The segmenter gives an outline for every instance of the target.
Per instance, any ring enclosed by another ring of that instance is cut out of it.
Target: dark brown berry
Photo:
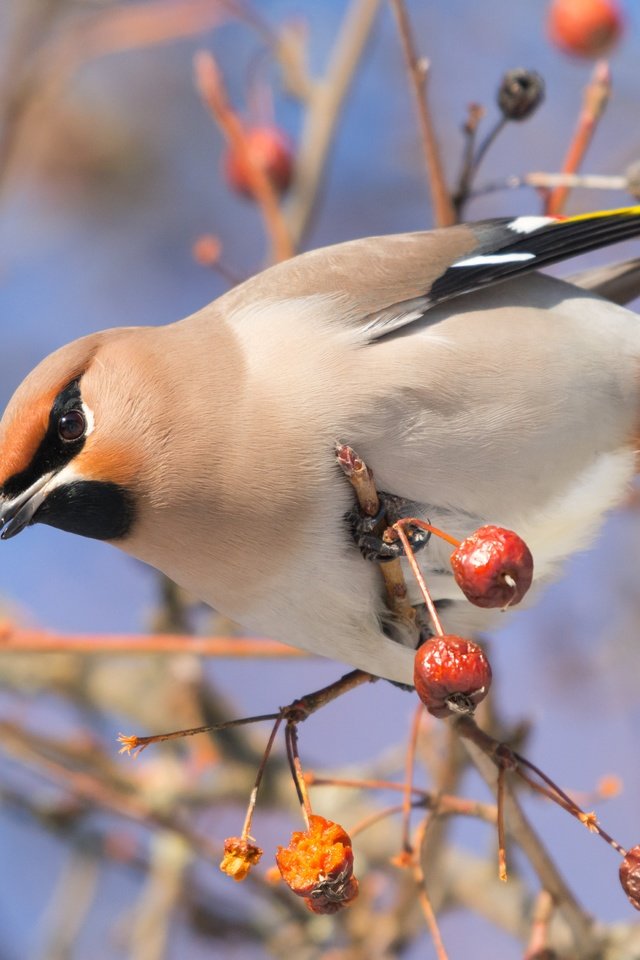
[[[505,73],[498,90],[497,101],[500,109],[506,119],[514,121],[521,121],[531,116],[544,99],[545,88],[544,81],[541,75],[535,71],[518,68]]]
[[[475,706],[484,699],[490,688],[492,676],[490,664],[482,648],[472,641],[455,635],[446,635],[430,639],[420,647],[416,653],[414,664],[414,684],[419,697],[432,715],[441,718],[457,713],[473,713]]]
[[[451,556],[451,564],[456,581],[469,601],[483,608],[505,607],[514,605],[521,601],[531,585],[533,576],[533,558],[525,542],[515,532],[493,525],[487,525],[479,528],[459,545]]]
[[[640,845],[637,845],[628,850],[620,866],[619,875],[621,884],[631,904],[636,910],[640,910]]]

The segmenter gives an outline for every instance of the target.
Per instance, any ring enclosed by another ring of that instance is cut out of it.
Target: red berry
[[[246,148],[242,151],[232,148],[227,151],[223,161],[226,178],[233,189],[244,196],[250,197],[254,195],[251,176],[251,164],[261,168],[271,181],[277,193],[284,193],[290,185],[293,172],[293,152],[291,143],[286,135],[276,127],[254,127],[245,130]]]
[[[640,910],[640,845],[636,845],[627,851],[620,867],[619,875],[621,884],[629,900],[636,910]]]
[[[451,564],[456,581],[470,602],[483,608],[504,607],[519,603],[530,587],[533,576],[533,558],[525,542],[514,532],[497,526],[487,525],[479,528],[459,545],[451,556]]]
[[[622,15],[616,0],[553,0],[548,10],[547,29],[551,41],[566,53],[584,57],[600,57],[608,53],[621,36],[624,24]]]
[[[472,641],[453,635],[431,638],[417,650],[414,663],[414,684],[419,697],[432,715],[440,718],[449,716],[453,713],[472,713],[475,707],[487,694],[491,684],[492,674],[489,662],[481,647]]]

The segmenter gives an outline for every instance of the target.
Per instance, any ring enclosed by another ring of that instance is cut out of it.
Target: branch
[[[453,225],[456,221],[456,215],[446,183],[443,164],[436,137],[426,92],[426,82],[428,74],[428,61],[417,56],[410,23],[403,0],[391,0],[398,26],[410,80],[413,89],[426,163],[427,177],[431,195],[435,225],[439,227]]]
[[[194,65],[196,86],[202,98],[232,149],[244,158],[252,192],[261,210],[267,234],[271,242],[275,261],[282,261],[292,257],[294,250],[291,235],[280,208],[278,195],[274,186],[264,169],[254,162],[248,144],[244,126],[235,111],[230,107],[221,74],[212,55],[204,50],[195,54]]]
[[[558,870],[527,818],[512,791],[506,788],[504,800],[508,831],[526,855],[536,873],[543,888],[549,892],[571,929],[580,956],[588,956],[588,947],[593,941],[593,921],[580,905]],[[495,791],[497,772],[494,757],[499,746],[498,742],[480,730],[470,717],[459,717],[452,724],[460,736],[473,763],[491,790]]]
[[[472,191],[471,196],[476,197],[501,190],[528,187],[539,189],[546,189],[560,187],[590,189],[629,191],[632,185],[628,174],[622,175],[609,175],[565,173],[532,172],[521,176],[513,175],[503,180],[485,184]]]
[[[368,41],[375,18],[381,5],[381,0],[352,0],[333,49],[332,56],[324,77],[316,81],[307,94],[308,107],[303,126],[296,162],[296,168],[286,211],[286,218],[293,246],[297,250],[304,238],[317,203],[328,155],[334,139],[338,120],[356,70]]]
[[[608,102],[611,91],[611,77],[607,62],[601,62],[596,65],[591,79],[585,90],[583,103],[577,126],[564,161],[562,173],[576,174],[580,167]],[[548,198],[545,212],[549,215],[560,215],[564,209],[569,193],[569,187],[564,186],[555,188]]]
[[[127,635],[92,634],[82,635],[59,634],[42,630],[23,629],[6,622],[0,625],[0,654],[49,653],[114,654],[192,654],[215,657],[272,659],[270,658],[295,658],[309,656],[306,652],[269,639],[236,637],[198,637],[175,634]]]

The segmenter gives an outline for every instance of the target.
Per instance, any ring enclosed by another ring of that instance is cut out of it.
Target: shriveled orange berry
[[[547,31],[551,41],[563,51],[573,55],[590,58],[601,57],[607,54],[619,39],[623,31],[624,22],[621,10],[616,0],[553,0],[548,10],[547,21]]]
[[[640,910],[640,845],[637,845],[628,850],[620,866],[619,875],[621,884],[631,904],[636,910]]]
[[[293,151],[290,139],[275,126],[260,126],[247,129],[245,133],[245,149],[241,150],[231,147],[224,156],[223,165],[226,178],[231,187],[243,196],[251,198],[254,194],[251,167],[256,166],[264,172],[279,194],[286,192],[293,176]]]
[[[419,697],[433,717],[443,718],[458,713],[473,713],[475,706],[484,699],[490,689],[492,674],[489,662],[481,647],[472,641],[455,635],[445,635],[430,639],[417,650],[414,663],[414,684]]]
[[[244,880],[252,867],[259,862],[263,852],[261,848],[245,839],[238,837],[230,837],[224,841],[224,855],[220,865],[220,870],[238,882]]]
[[[359,891],[357,881],[353,876],[353,852],[350,838],[341,826],[318,815],[311,814],[309,830],[293,832],[288,848],[279,847],[276,853],[276,861],[283,879],[295,894],[304,898],[309,908],[318,913],[335,913],[353,900]]]
[[[513,531],[493,525],[487,525],[479,528],[462,542],[452,554],[450,560],[456,581],[470,602],[483,608],[506,607],[519,603],[531,585],[533,577],[533,558],[525,542]]]

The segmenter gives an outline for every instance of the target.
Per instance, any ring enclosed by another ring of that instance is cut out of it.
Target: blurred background
[[[226,138],[194,83],[194,54],[206,50],[215,58],[232,109],[247,127],[268,127],[280,139],[295,180],[280,208],[300,250],[371,234],[430,228],[434,223],[412,93],[392,8],[374,0],[258,0],[252,5],[212,0],[4,0],[0,7],[0,400],[2,407],[30,367],[56,346],[106,326],[168,323],[195,310],[268,263],[275,253],[259,205],[235,191],[222,161]],[[253,879],[239,886],[217,871],[224,836],[240,832],[246,802],[268,731],[264,726],[147,750],[135,763],[117,754],[117,731],[145,733],[269,711],[340,676],[343,667],[321,660],[210,658],[156,652],[77,654],[64,649],[64,635],[183,632],[230,636],[234,627],[185,598],[148,569],[104,545],[38,526],[0,548],[0,596],[6,629],[50,630],[61,636],[56,652],[0,647],[0,960],[183,960],[294,955],[299,958],[435,957],[409,877],[388,863],[401,843],[399,820],[389,818],[354,842],[362,894],[356,905],[336,918],[311,916],[287,891],[264,881],[276,847],[302,824],[279,748],[267,775],[253,830],[266,854]],[[578,558],[532,610],[517,614],[491,639],[496,729],[519,736],[527,756],[590,807],[603,777],[620,777],[622,790],[597,806],[604,827],[626,847],[640,841],[639,649],[640,510],[632,503],[611,516],[594,548]],[[595,61],[565,54],[546,34],[547,5],[539,0],[450,0],[445,4],[406,0],[417,50],[430,61],[429,98],[450,188],[459,177],[465,140],[462,130],[471,101],[486,107],[479,138],[497,122],[496,92],[504,71],[518,67],[537,70],[546,80],[546,101],[526,123],[508,123],[478,169],[475,187],[561,167]],[[433,839],[433,894],[449,956],[521,958],[536,879],[514,849],[511,884],[497,888],[494,828],[459,818]],[[316,773],[401,779],[414,698],[385,682],[356,691],[313,717],[301,730],[302,761]],[[636,916],[617,884],[618,856],[555,807],[524,795],[522,802],[580,902],[604,924],[616,925],[624,943]],[[619,177],[640,157],[640,7],[627,0],[621,37],[611,54],[612,96],[582,168],[585,172]],[[398,801],[394,794],[318,787],[312,795],[318,811],[350,828],[367,813]],[[541,212],[540,193],[523,186],[470,197],[465,218]],[[622,190],[573,190],[567,212],[628,205],[632,199]],[[440,731],[424,738],[418,779],[430,786],[450,745]],[[479,778],[467,771],[455,781],[458,792],[489,802],[491,797]],[[632,245],[582,259],[587,264],[632,254]],[[640,956],[637,949],[621,946],[616,958]]]

